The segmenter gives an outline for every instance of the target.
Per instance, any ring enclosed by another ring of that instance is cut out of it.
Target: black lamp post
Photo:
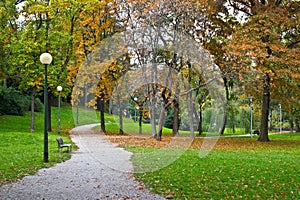
[[[47,53],[44,53],[40,55],[40,61],[43,65],[44,64],[44,102],[44,162],[48,162],[49,161],[48,156],[48,98],[47,81],[47,75],[48,77],[47,70],[47,65],[51,63],[52,62],[52,58],[51,54]]]
[[[134,120],[136,123],[137,119],[137,113],[136,115],[137,110],[136,106],[134,106],[135,114]],[[135,103],[137,101],[137,97],[135,97],[134,99]]]
[[[58,86],[57,88],[58,94],[58,135],[60,135],[60,100],[61,96],[60,98],[61,95],[60,94],[62,90],[62,86]]]

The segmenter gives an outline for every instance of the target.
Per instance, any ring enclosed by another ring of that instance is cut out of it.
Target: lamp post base
[[[44,162],[49,162],[48,155],[48,153],[44,153]]]

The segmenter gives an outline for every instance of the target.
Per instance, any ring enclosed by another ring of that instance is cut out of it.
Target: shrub
[[[12,115],[24,115],[27,110],[28,112],[30,103],[29,97],[24,95],[19,91],[13,88],[9,88],[4,90],[0,93],[0,112],[3,116],[3,114]]]

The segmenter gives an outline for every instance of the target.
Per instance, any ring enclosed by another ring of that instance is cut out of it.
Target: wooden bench
[[[64,143],[62,138],[56,138],[56,140],[58,143],[58,150],[63,149],[61,148],[67,147],[69,152],[71,151],[72,145],[70,144],[66,144]]]

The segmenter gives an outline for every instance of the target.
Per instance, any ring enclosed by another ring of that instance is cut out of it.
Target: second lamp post
[[[61,96],[62,86],[58,86],[57,88],[58,94],[58,135],[60,135],[60,100]]]

